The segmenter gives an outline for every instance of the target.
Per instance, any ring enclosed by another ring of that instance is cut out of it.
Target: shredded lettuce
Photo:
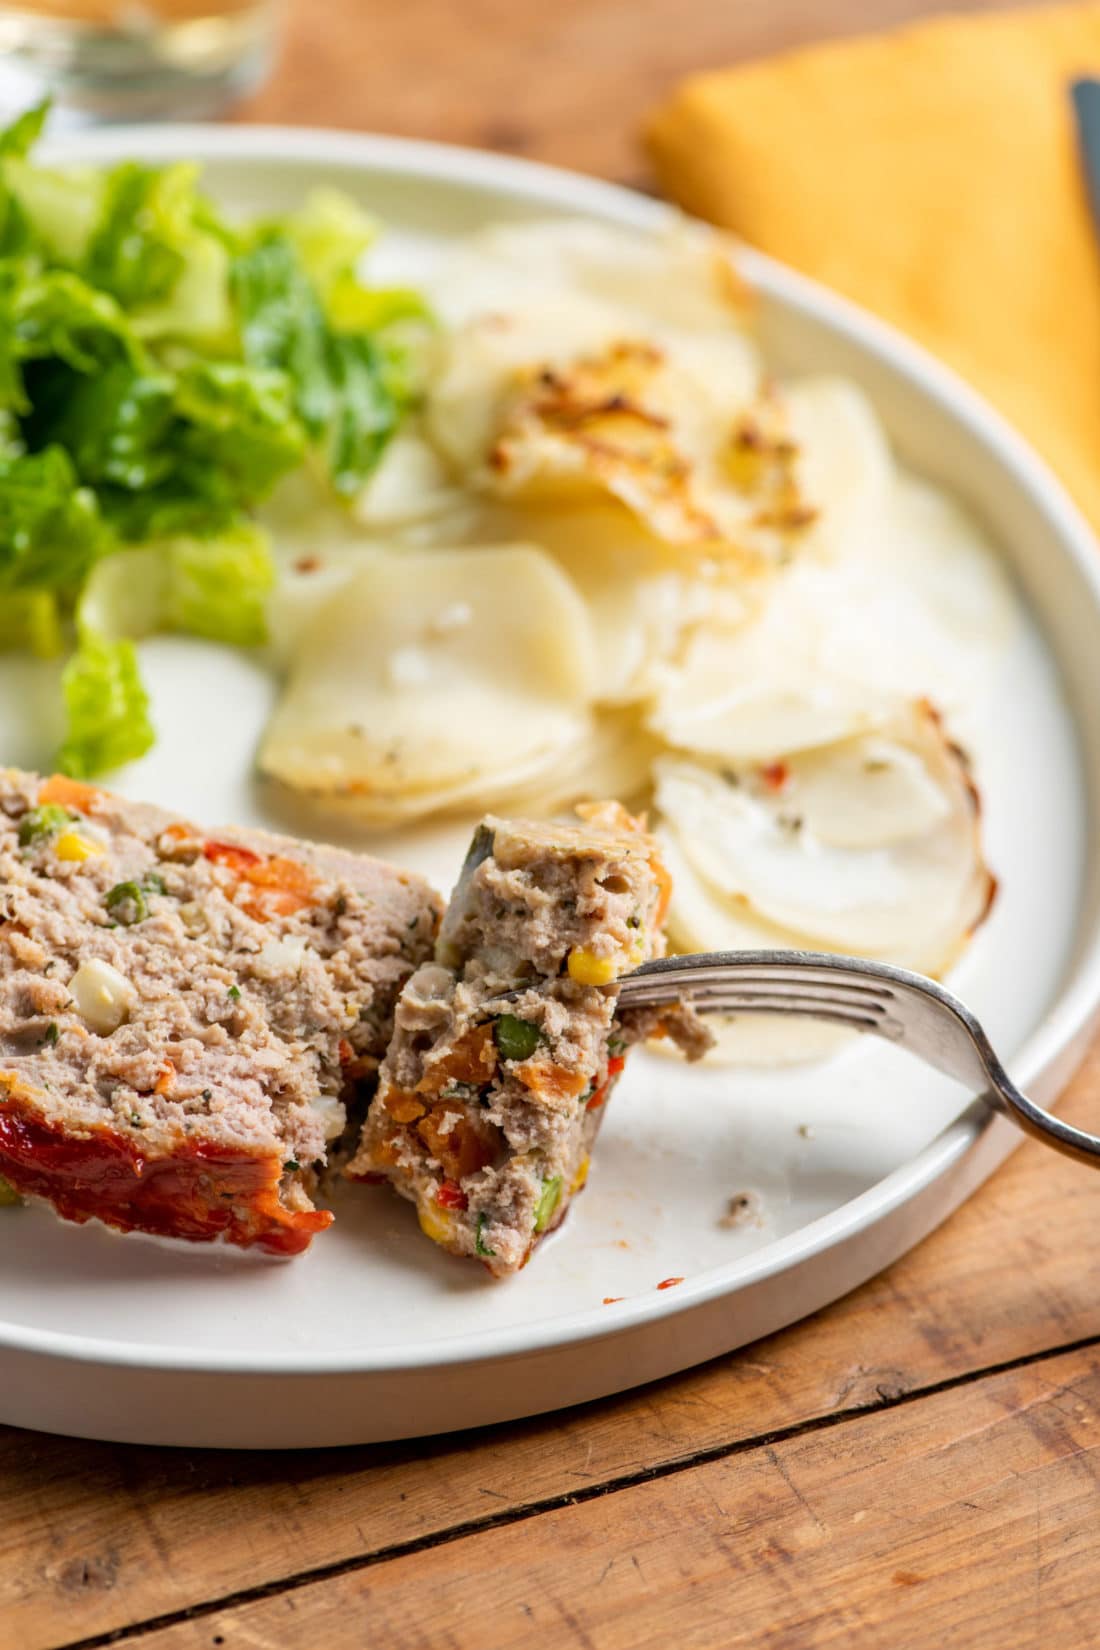
[[[414,348],[430,318],[418,294],[404,289],[371,289],[359,272],[377,227],[356,203],[334,190],[317,190],[296,213],[250,226],[233,226],[200,191],[196,167],[186,163],[157,168],[135,159],[108,170],[41,167],[31,157],[48,112],[43,103],[0,130],[0,644],[52,655],[76,645],[62,677],[69,732],[60,761],[70,773],[87,775],[142,754],[153,738],[133,643],[156,630],[183,630],[240,646],[263,642],[265,605],[273,580],[269,546],[250,514],[279,481],[307,458],[340,498],[361,490],[417,394]]]

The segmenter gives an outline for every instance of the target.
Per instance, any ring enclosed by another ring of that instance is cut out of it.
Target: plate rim
[[[244,1350],[167,1347],[0,1322],[0,1350],[125,1369],[208,1375],[391,1375],[436,1367],[498,1362],[590,1344],[687,1315],[790,1269],[868,1230],[949,1174],[988,1134],[997,1114],[978,1098],[913,1158],[846,1203],[747,1256],[712,1267],[685,1281],[673,1297],[649,1292],[609,1307],[586,1308],[549,1319],[544,1333],[526,1323],[409,1344],[389,1342],[377,1347],[250,1352]],[[685,217],[676,208],[611,182],[538,162],[469,147],[388,135],[291,126],[164,124],[113,127],[47,137],[42,152],[49,162],[103,163],[135,151],[152,160],[325,162],[354,171],[396,170],[433,181],[489,188],[651,232]],[[741,242],[737,259],[750,284],[812,315],[863,352],[899,370],[928,400],[946,404],[1035,500],[1088,589],[1100,620],[1100,548],[1091,527],[1048,466],[1001,414],[952,370],[904,334],[844,297]],[[1100,1011],[1100,915],[1077,938],[1071,976],[1012,1063],[1014,1077],[1025,1089],[1080,1043]],[[1004,1130],[1000,1148],[989,1155],[988,1173],[1023,1139]]]

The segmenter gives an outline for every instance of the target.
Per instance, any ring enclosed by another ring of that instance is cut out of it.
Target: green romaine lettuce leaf
[[[112,295],[123,307],[165,298],[181,276],[186,259],[185,247],[194,233],[191,220],[198,168],[186,163],[158,168],[135,162],[118,165],[108,175],[101,214],[90,239],[81,273],[90,284]]]
[[[45,590],[6,591],[0,599],[0,649],[26,649],[39,658],[55,658],[64,651],[65,641],[57,597],[53,592]]]
[[[191,476],[198,492],[205,477],[217,476],[217,491],[227,501],[246,506],[264,498],[278,479],[301,462],[305,454],[305,433],[295,414],[291,388],[284,375],[262,367],[249,367],[230,362],[199,363],[179,376],[175,401],[180,470]]]
[[[51,106],[50,98],[45,98],[19,115],[0,131],[0,158],[11,156],[24,157],[40,138]]]
[[[149,714],[149,701],[140,678],[135,648],[129,640],[108,641],[92,632],[85,632],[64,669],[62,683],[68,721],[68,733],[57,759],[60,770],[80,780],[120,766],[143,755],[156,740]]]
[[[176,375],[119,361],[96,377],[81,375],[54,359],[29,379],[35,406],[21,427],[29,446],[56,445],[71,455],[80,482],[97,487],[103,516],[120,539],[137,540],[184,531],[201,533],[219,531],[237,512],[261,500],[281,476],[301,462],[306,439],[290,404],[289,388],[283,375],[227,362],[201,362]]]
[[[256,646],[267,638],[266,605],[275,577],[267,536],[260,528],[249,522],[211,539],[179,539],[168,547],[170,574],[163,623],[167,627],[239,646]]]
[[[229,298],[229,232],[218,221],[211,205],[197,194],[198,169],[189,162],[160,168],[129,162],[114,168],[106,177],[104,202],[79,271],[89,283],[112,294],[125,308],[135,334],[147,340],[181,339],[230,353],[233,346],[233,316]]]
[[[78,277],[65,271],[40,272],[27,260],[0,260],[0,405],[24,416],[34,412],[35,398],[28,377],[28,364],[41,361],[60,361],[79,373],[98,374],[121,360],[138,360],[138,347],[121,310],[109,296],[97,292]]]
[[[292,246],[305,273],[322,302],[326,304],[335,283],[354,276],[363,255],[377,237],[378,225],[353,199],[340,191],[320,187],[310,192],[300,210],[266,225],[267,232],[283,237]]]
[[[337,494],[350,498],[363,487],[416,393],[417,342],[430,318],[418,295],[404,289],[370,290],[358,273],[376,226],[357,204],[335,191],[317,191],[295,214],[238,230],[198,190],[196,169],[187,163],[160,168],[134,160],[108,170],[40,168],[29,156],[48,112],[43,104],[0,130],[0,645],[61,653],[75,626],[76,647],[62,679],[70,727],[61,762],[72,774],[89,774],[140,755],[153,739],[133,641],[156,630],[182,630],[238,645],[260,643],[273,571],[267,540],[248,515],[281,478],[313,455]]]
[[[101,560],[88,580],[77,609],[80,627],[110,640],[139,639],[160,631],[182,631],[239,646],[254,646],[266,641],[266,602],[274,583],[274,569],[266,534],[253,523],[241,523],[214,537],[178,538],[140,549],[122,550]]]
[[[59,445],[70,455],[81,482],[94,485],[108,483],[136,492],[157,486],[172,470],[175,460],[169,442],[173,425],[175,384],[171,375],[138,367],[126,360],[118,361],[96,376],[84,374],[55,359],[32,375],[33,409],[22,425],[23,437],[33,449],[45,444]]]
[[[399,354],[387,350],[384,338],[340,331],[332,325],[310,281],[294,243],[270,229],[253,246],[233,260],[230,280],[239,312],[243,353],[250,364],[283,372],[292,384],[296,410],[337,492],[346,497],[356,494],[372,473],[410,402],[409,380],[399,368]]]
[[[75,594],[97,559],[111,543],[92,491],[80,485],[70,457],[61,447],[52,446],[33,454],[0,456],[0,591],[35,589]]]

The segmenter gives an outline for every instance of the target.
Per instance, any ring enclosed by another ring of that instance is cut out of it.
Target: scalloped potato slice
[[[558,508],[529,511],[500,504],[493,505],[481,526],[495,537],[529,535],[561,564],[588,605],[597,653],[596,701],[602,705],[632,705],[650,696],[662,677],[662,665],[679,652],[684,636],[699,622],[720,619],[729,625],[742,619],[748,610],[742,587],[722,563],[671,564],[667,553],[648,536],[626,510],[611,502],[582,508]]]
[[[650,727],[674,747],[707,756],[750,761],[823,745],[882,725],[918,687],[934,687],[937,702],[956,720],[977,715],[992,684],[1016,614],[1011,586],[981,530],[958,504],[920,482],[897,476],[862,539],[854,531],[835,560],[804,558],[768,582],[744,623],[731,626],[721,618],[696,630],[674,669],[663,672],[649,716]]]
[[[473,818],[490,807],[503,812],[549,815],[574,803],[609,795],[633,801],[648,793],[653,762],[664,748],[644,727],[633,710],[615,709],[591,714],[582,722],[575,741],[561,750],[536,752],[531,760],[491,776],[476,774],[442,789],[389,795],[357,792],[314,794],[310,799],[338,818],[379,831],[414,826],[428,819]],[[389,851],[399,856],[399,844]]]
[[[798,490],[795,447],[786,435],[784,407],[773,391],[762,391],[759,354],[742,327],[744,311],[724,242],[685,231],[656,241],[582,224],[507,227],[473,239],[450,269],[451,289],[438,302],[455,329],[442,340],[427,403],[426,426],[455,471],[489,492],[534,503],[589,502],[602,496],[619,500],[657,541],[678,549],[703,546],[716,554],[742,557],[750,568],[771,563],[809,526],[814,513]]]
[[[289,681],[262,742],[259,765],[264,773],[296,789],[361,804],[364,817],[410,817],[526,782],[583,739],[589,728],[595,657],[587,609],[572,584],[549,556],[532,546],[514,545],[490,549],[374,552],[365,556],[363,567],[314,617],[298,641]]]
[[[650,328],[620,326],[603,346],[553,355],[534,349],[494,380],[485,374],[484,351],[476,364],[467,359],[480,330],[476,324],[471,334],[452,339],[452,357],[429,408],[429,424],[455,463],[464,466],[473,484],[502,497],[540,506],[618,500],[655,540],[672,550],[735,559],[746,573],[761,573],[784,561],[815,520],[815,510],[799,489],[796,446],[788,432],[785,406],[774,390],[760,388],[741,339],[733,333],[673,344],[656,341]],[[489,317],[480,323],[481,342],[488,326],[501,336],[523,325],[524,317]],[[465,400],[454,396],[455,379],[478,384],[477,393]]]
[[[988,909],[995,884],[981,856],[977,798],[967,768],[928,705],[912,704],[885,730],[759,767],[712,768],[668,757],[657,762],[657,807],[693,873],[716,902],[709,931],[741,945],[734,935],[754,929],[800,937],[795,943],[889,959],[931,973],[947,966]]]
[[[838,629],[847,623],[837,571],[812,565],[794,568],[774,581],[767,598],[741,625],[702,624],[691,637],[677,666],[663,673],[648,716],[649,726],[672,746],[704,756],[739,761],[764,761],[777,754],[824,745],[874,727],[893,712],[898,697],[889,683],[884,689],[858,676],[862,630],[860,626],[855,646],[834,670],[829,663]]]
[[[753,297],[736,270],[733,239],[684,219],[659,234],[579,219],[556,218],[524,223],[497,223],[461,240],[450,252],[431,292],[434,309],[451,325],[480,313],[509,310],[567,289],[619,315],[644,314],[654,326],[678,333],[742,327],[751,317]]]
[[[835,560],[864,547],[884,517],[895,469],[885,433],[866,395],[848,380],[821,376],[798,379],[784,385],[783,398],[791,436],[798,449],[796,468],[800,491],[817,511],[806,541]]]
[[[548,769],[494,799],[493,806],[510,813],[548,814],[573,803],[611,796],[631,802],[648,789],[653,762],[664,748],[646,729],[633,709],[614,709],[594,714],[587,735],[571,749],[561,754]]]

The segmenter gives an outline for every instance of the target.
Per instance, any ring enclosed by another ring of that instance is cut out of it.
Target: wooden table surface
[[[1098,1645],[1100,1454],[1100,1179],[1028,1143],[958,1215],[890,1271],[820,1315],[741,1353],[637,1393],[550,1418],[432,1442],[263,1458],[95,1445],[0,1429],[0,1648],[55,1650],[122,1642],[150,1650],[498,1650],[559,1645],[603,1650],[860,1647],[985,1650]],[[623,0],[298,0],[282,65],[247,117],[378,129],[487,145],[644,183],[634,132],[640,115],[680,72],[928,10],[910,0]],[[1065,1098],[1064,1115],[1081,1122],[1100,1117],[1100,1047]]]

